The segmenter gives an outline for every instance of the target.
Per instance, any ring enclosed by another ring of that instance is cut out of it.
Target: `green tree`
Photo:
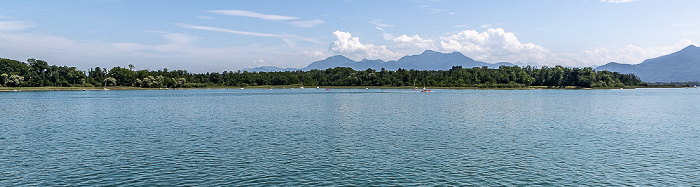
[[[6,85],[12,87],[16,87],[21,85],[24,79],[24,77],[23,76],[15,75],[10,75],[6,83]]]
[[[108,78],[104,79],[105,87],[108,86],[116,86],[117,84],[117,80],[115,78],[111,77],[106,77]]]
[[[181,87],[185,85],[186,83],[186,79],[184,78],[179,78],[176,80],[173,81],[176,82],[176,86],[179,87]]]
[[[0,83],[1,85],[6,86],[7,80],[8,82],[8,76],[9,78],[8,74],[4,73],[0,75]]]

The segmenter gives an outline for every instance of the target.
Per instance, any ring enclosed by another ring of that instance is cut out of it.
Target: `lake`
[[[700,89],[572,90],[435,90],[431,93],[397,89],[308,89],[244,89],[80,91],[0,92],[0,186],[30,185],[47,186],[75,185],[186,186],[239,186],[243,185],[292,186],[351,185],[355,186],[460,185],[555,185],[617,185],[696,186],[700,184]]]

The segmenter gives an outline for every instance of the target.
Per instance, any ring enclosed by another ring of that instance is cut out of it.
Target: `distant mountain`
[[[322,60],[314,62],[304,68],[297,69],[293,68],[286,68],[286,69],[270,66],[260,67],[249,69],[244,69],[244,71],[286,71],[305,70],[319,69],[324,70],[329,68],[342,67],[349,67],[356,70],[373,69],[379,69],[383,68],[389,70],[396,70],[400,68],[406,69],[427,70],[448,70],[455,66],[461,66],[464,68],[479,67],[486,66],[490,68],[497,68],[502,65],[509,66],[513,66],[513,64],[505,62],[501,62],[494,64],[473,60],[459,52],[447,53],[443,53],[430,50],[427,50],[419,55],[405,56],[396,61],[370,60],[364,59],[360,61],[355,61],[341,55],[332,56]]]
[[[446,70],[450,69],[454,66],[461,66],[465,68],[486,66],[493,65],[488,63],[477,61],[465,56],[461,53],[457,52],[449,53],[443,53],[427,50],[419,55],[405,56],[397,61],[391,61],[386,64],[394,65],[394,67],[390,66],[389,65],[390,69],[394,69],[403,68],[407,69],[428,70]]]
[[[642,81],[649,82],[675,82],[696,81],[700,81],[700,48],[693,45],[691,45],[679,51],[666,55],[646,60],[639,64],[623,64],[612,62],[602,66],[595,68],[595,70],[605,70],[618,72],[627,74],[632,73],[638,76]]]
[[[354,63],[356,63],[356,62],[344,56],[340,55],[335,55],[337,56],[332,56],[327,58],[323,60],[317,61],[312,63],[306,67],[301,69],[307,70],[314,69],[324,69],[336,67],[348,67]]]
[[[248,68],[242,69],[242,71],[257,72],[272,72],[289,71],[295,71],[299,69],[293,68],[282,68],[274,66],[260,66],[262,67]]]

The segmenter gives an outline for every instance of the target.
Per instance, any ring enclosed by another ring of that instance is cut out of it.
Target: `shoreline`
[[[513,88],[490,88],[468,87],[426,87],[426,89],[439,89],[472,90],[524,90],[547,89],[578,90],[612,89],[634,89],[641,88],[639,89],[660,88],[695,88],[693,87],[640,87],[608,88],[610,87],[602,88],[587,88],[568,86],[563,88],[540,86],[529,86],[531,87]],[[0,87],[0,92],[23,91],[85,91],[89,90],[94,91],[108,91],[101,87]],[[171,89],[301,89],[300,87],[286,86],[259,86],[237,87],[216,86],[217,87],[186,88],[170,88]],[[415,87],[407,86],[396,87],[376,86],[318,86],[318,89],[326,89],[324,88],[335,89],[406,89],[413,90]],[[151,88],[129,87],[124,87],[119,86],[115,87],[106,87],[110,90],[168,90],[169,88]],[[304,89],[317,89],[316,87],[308,87]],[[422,88],[418,88],[417,90],[422,90]]]

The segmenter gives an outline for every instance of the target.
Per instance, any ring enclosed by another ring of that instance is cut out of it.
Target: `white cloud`
[[[388,33],[383,33],[383,39],[386,40],[391,40],[395,38],[396,37],[392,34]]]
[[[392,41],[396,43],[395,47],[402,49],[413,49],[422,51],[425,50],[430,49],[434,49],[435,47],[434,41],[429,39],[424,39],[422,38],[418,35],[409,36],[405,35],[400,36],[392,39]]]
[[[474,30],[465,30],[449,36],[441,37],[440,46],[443,51],[457,51],[475,59],[490,62],[499,62],[503,61],[514,62],[533,62],[543,64],[550,64],[562,62],[557,57],[548,50],[538,45],[531,43],[521,43],[514,34],[510,32],[506,32],[501,28],[491,29],[480,33]]]
[[[295,21],[290,23],[293,25],[299,27],[314,27],[321,24],[325,23],[325,21],[318,19],[312,19],[314,20],[302,21]]]
[[[319,60],[327,57],[330,55],[323,53],[325,52],[317,51],[304,51],[304,56],[312,58],[314,60]]]
[[[637,0],[602,0],[599,2],[614,3],[627,3],[632,2]]]
[[[376,29],[381,31],[385,31],[383,28],[379,27],[375,27]]]
[[[295,17],[281,15],[278,15],[264,14],[256,12],[243,10],[211,10],[206,12],[225,15],[236,16],[250,17],[262,19],[267,20],[277,21],[290,20],[295,20],[299,18]]]
[[[378,46],[371,44],[363,44],[360,42],[358,37],[354,37],[348,32],[336,31],[332,33],[336,37],[336,41],[331,44],[330,51],[334,52],[334,53],[346,55],[350,58],[358,60],[363,58],[372,59],[394,60],[402,56],[400,53],[394,52],[387,49],[386,46]]]
[[[19,31],[24,30],[28,28],[35,26],[24,21],[0,21],[0,32],[5,31]]]

